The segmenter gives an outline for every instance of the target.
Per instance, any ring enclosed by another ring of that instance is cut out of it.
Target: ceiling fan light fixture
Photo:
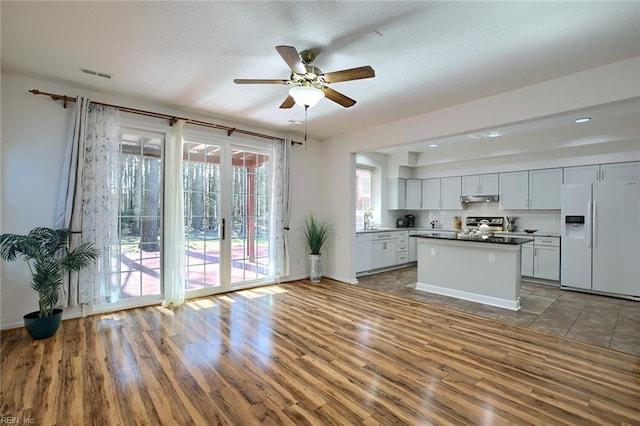
[[[325,96],[323,91],[314,87],[310,86],[295,86],[289,90],[289,95],[294,99],[296,104],[300,106],[309,108],[314,106]]]

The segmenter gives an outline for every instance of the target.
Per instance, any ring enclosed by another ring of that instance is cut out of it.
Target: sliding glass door
[[[271,152],[262,150],[209,142],[205,139],[187,138],[183,144],[184,156],[183,171],[184,176],[186,261],[186,285],[187,297],[225,291],[235,288],[247,286],[271,279],[269,272],[271,254],[269,232],[271,181]]]
[[[185,137],[183,145],[183,178],[185,257],[185,291],[187,297],[216,293],[269,281],[271,256],[269,223],[271,214],[272,150],[235,145],[204,136]],[[165,198],[163,175],[165,140],[169,140],[167,132],[155,132],[123,127],[120,138],[119,250],[112,276],[112,296],[107,301],[127,306],[156,302],[163,299],[163,270],[165,262],[163,247],[163,209],[174,201]]]
[[[164,134],[129,129],[122,132],[120,138],[120,174],[119,223],[119,260],[111,263],[117,267],[112,273],[111,295],[106,300],[113,303],[122,300],[145,297],[150,300],[160,300],[162,296],[162,200],[161,196],[163,184],[162,175]]]

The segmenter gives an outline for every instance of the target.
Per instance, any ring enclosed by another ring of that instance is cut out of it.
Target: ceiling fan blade
[[[353,106],[356,102],[356,101],[339,92],[336,91],[328,87],[322,87],[321,89],[324,93],[327,98],[337,103],[346,108]]]
[[[290,81],[289,80],[277,79],[233,79],[234,83],[239,84],[286,84]]]
[[[292,108],[295,104],[295,101],[293,97],[289,96],[283,101],[279,108],[284,109]]]
[[[300,74],[306,74],[307,71],[295,47],[289,46],[276,46],[276,49],[281,56],[293,72]]]
[[[372,67],[368,66],[360,67],[344,70],[333,72],[326,73],[322,76],[327,83],[333,83],[347,81],[370,78],[375,77],[375,72]]]

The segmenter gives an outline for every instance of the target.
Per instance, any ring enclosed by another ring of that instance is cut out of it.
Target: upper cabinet
[[[461,193],[461,177],[457,176],[455,177],[441,178],[441,203],[442,209],[451,210],[459,210],[462,208],[460,199]]]
[[[528,170],[519,172],[499,173],[499,205],[501,209],[528,209],[529,200],[528,199]]]
[[[460,198],[461,192],[461,177],[457,176],[456,177],[425,179],[422,182],[422,208],[426,210],[461,210]]]
[[[562,169],[558,168],[552,169],[535,170],[529,171],[529,209],[561,209],[561,203]]]
[[[387,186],[388,190],[387,194],[388,200],[387,204],[387,208],[391,210],[402,210],[406,209],[406,179],[387,179]]]
[[[422,208],[422,180],[418,179],[406,179],[406,210],[418,210]]]
[[[560,198],[562,179],[562,169],[558,168],[556,169],[549,169],[504,173],[500,173],[499,183],[500,183],[499,201],[501,209],[521,210],[524,209],[561,209],[561,203]]]
[[[440,178],[436,178],[432,179],[424,179],[422,182],[422,208],[425,210],[436,210],[440,209]]]
[[[627,162],[623,163],[617,163],[598,165],[590,165],[564,168],[564,174],[563,181],[565,184],[570,183],[588,183],[614,181],[635,181],[640,180],[640,162]]]
[[[462,190],[461,195],[464,196],[487,195],[497,195],[499,187],[499,174],[483,174],[481,175],[474,175],[462,176]]]

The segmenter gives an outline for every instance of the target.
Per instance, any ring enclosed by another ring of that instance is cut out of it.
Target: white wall
[[[158,105],[145,101],[92,92],[21,76],[3,73],[1,82],[2,140],[0,155],[1,161],[1,212],[0,233],[25,233],[37,226],[54,226],[55,212],[68,126],[73,108],[64,109],[60,102],[55,102],[44,96],[38,96],[28,93],[29,88],[47,92],[74,96],[83,95],[98,101],[144,109],[245,128],[267,134],[282,137],[287,135],[227,122],[213,118],[184,113],[165,105]],[[308,276],[307,257],[302,232],[305,212],[320,208],[322,188],[322,175],[317,142],[311,142],[304,146],[293,146],[292,151],[292,193],[290,235],[291,263],[290,278]],[[37,298],[29,286],[30,278],[26,265],[22,262],[2,263],[0,297],[0,327],[4,328],[22,325],[22,315],[37,309]],[[66,309],[65,316],[74,315],[74,309]]]
[[[324,157],[331,163],[333,172],[327,178],[327,185],[333,187],[331,195],[325,202],[339,222],[338,230],[346,236],[341,242],[335,241],[328,247],[335,262],[335,269],[327,272],[346,282],[352,282],[355,278],[354,263],[355,245],[353,203],[353,186],[348,187],[344,184],[351,181],[354,172],[353,153],[400,145],[457,134],[472,133],[476,130],[497,127],[532,119],[634,98],[640,96],[638,77],[640,73],[640,57],[638,57],[534,85],[433,112],[339,136],[323,142]],[[580,158],[594,159],[603,154],[572,150],[556,154],[566,158],[568,163],[580,162]],[[620,147],[615,144],[609,157],[624,156],[615,153],[627,152],[629,147]],[[516,164],[523,159],[510,159]],[[422,170],[422,176],[427,177],[428,173]],[[440,170],[433,175],[439,175],[444,172]],[[488,165],[483,165],[478,172]]]

